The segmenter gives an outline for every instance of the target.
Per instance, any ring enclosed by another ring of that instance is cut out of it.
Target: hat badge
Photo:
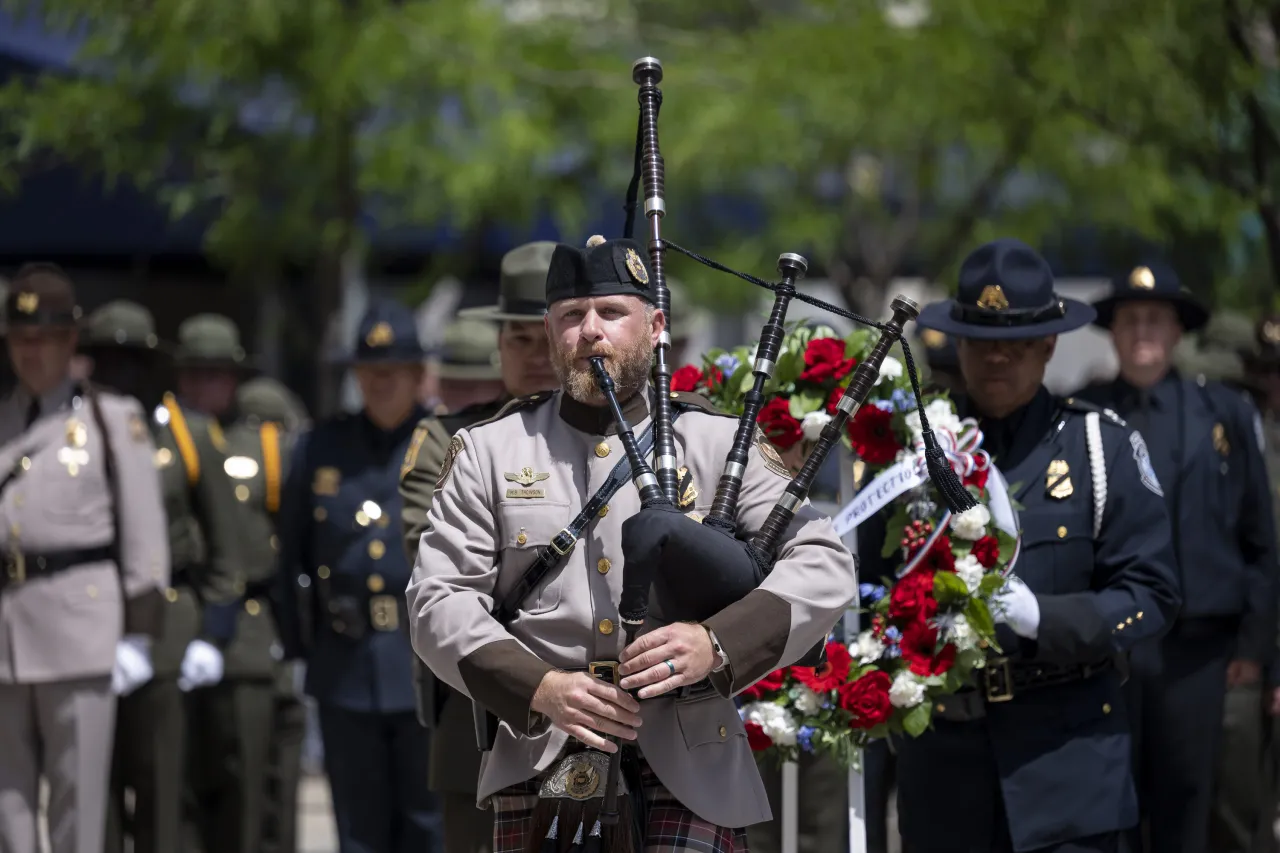
[[[978,307],[985,309],[1000,311],[1010,307],[1008,301],[999,285],[988,285],[982,291],[976,303]]]
[[[379,322],[370,330],[365,339],[367,345],[373,347],[378,347],[390,345],[395,340],[395,336],[389,324],[385,322]]]
[[[626,266],[633,277],[641,284],[648,284],[649,280],[648,274],[641,260],[634,249],[627,248],[625,254]]]
[[[17,295],[16,300],[16,305],[19,311],[26,314],[34,314],[39,305],[39,295],[32,292],[22,292]]]
[[[1153,289],[1155,285],[1155,277],[1152,271],[1146,266],[1141,266],[1134,269],[1131,274],[1129,280],[1131,286],[1138,289],[1149,290]]]

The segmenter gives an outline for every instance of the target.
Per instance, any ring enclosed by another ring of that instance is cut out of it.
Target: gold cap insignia
[[[395,336],[389,324],[385,322],[378,322],[370,331],[366,336],[365,341],[368,346],[375,347],[387,346],[394,342]]]
[[[1006,309],[1009,307],[1008,301],[999,285],[989,285],[984,288],[977,301],[977,306],[981,308],[998,311]]]
[[[1155,277],[1152,271],[1146,266],[1141,266],[1134,269],[1131,273],[1129,278],[1129,282],[1131,286],[1138,289],[1149,290],[1153,289],[1155,285]]]
[[[20,312],[27,314],[34,314],[39,305],[39,298],[38,294],[30,292],[24,292],[18,294],[16,298],[16,306]]]
[[[626,266],[633,277],[641,284],[648,284],[649,280],[648,274],[640,258],[634,249],[628,248],[626,251]]]
[[[522,486],[529,487],[535,483],[545,480],[549,478],[549,473],[545,472],[534,472],[532,468],[526,466],[518,473],[505,472],[504,476],[506,480],[517,483]]]
[[[1046,492],[1050,497],[1061,500],[1071,496],[1074,490],[1070,476],[1070,469],[1068,463],[1064,460],[1053,460],[1049,465],[1046,472]]]

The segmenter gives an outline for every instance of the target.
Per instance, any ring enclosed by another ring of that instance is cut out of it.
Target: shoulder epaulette
[[[697,409],[709,414],[737,418],[738,416],[718,408],[706,397],[695,392],[683,391],[670,392],[673,403],[691,409]]]
[[[463,428],[481,424],[497,417],[508,402],[493,402],[474,404],[452,413],[439,415],[423,420],[424,425],[429,420],[433,419],[438,421],[450,436]]]
[[[488,418],[484,418],[468,425],[472,429],[495,422],[517,412],[533,409],[550,401],[554,396],[554,392],[548,392],[544,391],[512,399],[504,405],[494,414]]]
[[[1063,407],[1070,410],[1085,413],[1096,412],[1103,416],[1102,421],[1121,427],[1125,427],[1126,423],[1114,410],[1083,400],[1078,397],[1072,396],[1061,400]]]

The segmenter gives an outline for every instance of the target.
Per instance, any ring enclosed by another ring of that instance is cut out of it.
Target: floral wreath
[[[874,739],[902,733],[917,737],[929,727],[935,701],[970,684],[975,669],[983,668],[987,647],[998,650],[990,604],[1018,553],[1019,540],[994,524],[988,480],[993,469],[975,422],[960,419],[946,394],[925,395],[926,416],[956,472],[979,504],[958,516],[948,512],[927,477],[894,499],[882,556],[900,555],[904,564],[896,578],[859,584],[860,612],[869,614],[870,625],[849,646],[832,637],[827,641],[827,663],[820,668],[793,666],[773,671],[740,694],[738,700],[750,744],[760,760],[794,761],[802,751],[830,755],[846,768],[858,765],[860,749]],[[858,329],[842,340],[828,327],[799,325],[786,332],[756,423],[782,455],[803,458],[830,419],[857,365],[870,354],[879,333]],[[864,405],[850,418],[842,441],[866,467],[863,483],[897,465],[924,467],[920,420],[901,361],[889,354]],[[671,389],[701,393],[726,412],[742,414],[746,392],[752,387],[755,346],[710,350],[700,366],[685,365],[673,373]]]

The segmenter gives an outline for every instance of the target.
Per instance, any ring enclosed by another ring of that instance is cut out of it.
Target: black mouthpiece
[[[603,391],[608,392],[613,392],[615,388],[612,378],[608,373],[605,367],[603,357],[599,356],[591,356],[589,360],[594,374]]]

